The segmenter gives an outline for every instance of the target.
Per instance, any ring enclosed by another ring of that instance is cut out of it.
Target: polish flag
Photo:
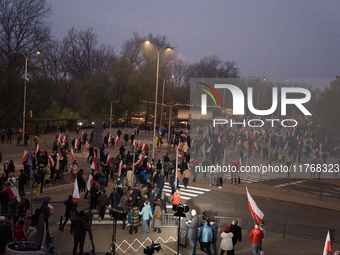
[[[73,162],[75,159],[73,149],[72,147],[70,151],[70,155],[72,159]]]
[[[285,152],[288,148],[288,142],[287,142],[284,148]]]
[[[137,143],[135,139],[134,138],[133,145],[137,145]]]
[[[116,148],[120,141],[120,139],[117,135],[114,148]]]
[[[55,162],[50,154],[49,159],[50,164],[53,168],[55,166]]]
[[[254,150],[258,150],[258,147],[255,141],[251,146],[253,149]]]
[[[38,145],[37,143],[36,150],[35,154],[37,154],[40,149],[39,143]]]
[[[65,144],[67,140],[66,136],[64,136],[63,141]]]
[[[60,160],[59,154],[56,155],[56,159],[55,170],[58,171],[59,171],[59,158]]]
[[[52,213],[54,208],[53,207],[52,205],[48,204],[49,211]]]
[[[239,139],[236,143],[238,146],[239,148],[241,146],[243,142],[240,140]]]
[[[188,164],[187,162],[187,167],[190,172],[191,179],[193,176],[193,174],[190,168],[189,162]]]
[[[182,153],[178,152],[178,157],[183,158],[184,158],[184,155]]]
[[[315,150],[312,150],[313,155],[314,159],[317,159],[318,157],[315,152]]]
[[[22,162],[22,164],[23,166],[26,160],[27,162],[29,152],[25,150],[24,151]]]
[[[138,152],[142,147],[142,145],[143,144],[139,143],[137,149]]]
[[[152,164],[150,163],[147,164],[147,169],[150,169],[152,166]]]
[[[73,198],[74,198],[76,204],[80,199],[79,191],[78,187],[77,178],[75,178],[75,181],[72,193]]]
[[[322,143],[320,143],[319,148],[319,156],[323,155],[322,154]]]
[[[86,140],[86,145],[85,146],[87,150],[90,146],[90,145]]]
[[[181,138],[182,137],[185,139],[187,139],[187,136],[183,134],[181,134]]]
[[[28,115],[29,115],[31,119],[33,116],[33,112],[31,111],[33,110],[29,111]]]
[[[92,174],[90,174],[87,182],[87,190],[90,191],[93,185],[94,181]]]
[[[117,176],[120,177],[121,175],[122,170],[123,166],[123,161],[121,161],[118,168]]]
[[[11,199],[14,197],[12,196],[16,196],[18,201],[20,202],[21,201],[19,193],[16,187],[14,186],[11,187],[6,189],[6,193],[8,194],[10,200]]]
[[[140,166],[143,160],[144,160],[144,156],[143,158],[142,154],[140,154],[139,157],[138,161],[136,162],[134,166]]]
[[[110,134],[108,139],[108,143],[111,143],[112,135]]]
[[[242,162],[241,158],[240,158],[237,163],[237,164],[239,168],[240,171],[242,164]]]
[[[78,149],[80,144],[80,140],[76,139],[75,140],[74,147],[77,151]]]
[[[146,149],[147,145],[148,144],[143,143],[142,150],[141,149],[142,152]]]
[[[250,195],[248,191],[247,187],[246,187],[248,202],[249,208],[252,216],[257,220],[260,225],[261,223],[262,225],[261,220],[264,216],[263,212],[260,209],[257,205],[253,198]]]
[[[93,155],[94,153],[92,164],[91,163],[91,168],[95,170],[96,172],[97,170],[97,159],[95,149],[92,151],[94,151]]]
[[[63,133],[59,134],[58,142],[61,143],[62,143],[63,139],[63,134],[61,134]]]
[[[323,255],[327,255],[331,254],[331,246],[330,235],[329,231],[328,231],[326,239],[324,248],[323,253]]]
[[[108,152],[107,156],[106,163],[109,164],[111,163],[112,159],[109,154]]]

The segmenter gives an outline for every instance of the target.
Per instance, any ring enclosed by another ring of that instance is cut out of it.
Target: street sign
[[[33,158],[32,154],[29,153],[28,155],[27,162],[28,167],[32,167]]]
[[[162,131],[160,129],[158,132],[158,135],[162,135]]]

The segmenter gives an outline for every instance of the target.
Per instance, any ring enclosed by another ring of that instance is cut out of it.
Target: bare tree
[[[39,50],[41,51],[41,47],[50,40],[50,25],[47,20],[51,14],[51,7],[47,4],[45,0],[0,0],[0,51],[1,55],[9,58],[13,51],[21,52],[27,54]]]

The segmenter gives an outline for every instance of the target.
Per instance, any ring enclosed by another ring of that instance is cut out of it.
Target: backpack
[[[161,210],[158,210],[155,215],[154,218],[156,219],[160,219],[161,217]]]

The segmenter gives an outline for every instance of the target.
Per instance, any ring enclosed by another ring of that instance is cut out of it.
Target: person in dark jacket
[[[24,185],[25,185],[27,181],[27,177],[26,174],[25,174],[23,169],[21,169],[20,172],[19,179],[18,177],[19,185],[19,194],[25,193],[24,192]]]
[[[156,196],[157,194],[158,199],[162,198],[161,197],[161,194],[163,190],[164,186],[164,180],[161,174],[159,173],[158,172],[159,177],[156,182],[157,186],[157,191],[158,189]]]
[[[242,232],[241,227],[237,226],[238,222],[237,220],[233,220],[231,225],[230,226],[230,232],[232,232],[234,236],[233,236],[232,240],[233,244],[233,247],[235,247],[235,245],[237,242],[237,241],[241,242],[242,240]]]
[[[83,254],[83,250],[86,233],[86,231],[90,232],[91,230],[85,218],[84,219],[85,213],[84,211],[80,211],[78,216],[73,220],[71,224],[71,228],[73,229],[74,236],[74,240],[73,255],[76,255],[77,249],[79,243],[79,249],[80,253],[78,254],[82,255]]]
[[[14,241],[24,241],[26,237],[26,235],[23,227],[25,223],[24,222],[23,220],[20,220],[19,223],[16,224],[14,228],[13,237],[14,237]]]
[[[98,186],[97,184],[99,183],[94,183],[90,190],[90,210],[96,209],[97,205],[98,191],[99,184]]]
[[[44,218],[44,221],[46,226],[46,230],[50,229],[49,228],[49,224],[48,221],[49,220],[49,216],[52,215],[49,210],[48,203],[49,202],[44,201],[43,204],[42,204],[40,209],[42,214],[43,214]]]
[[[81,189],[84,185],[84,180],[82,174],[83,176],[84,170],[82,169],[80,169],[77,173],[76,175],[78,186],[79,195],[81,193]]]
[[[73,202],[73,197],[71,194],[68,199],[64,202],[65,207],[66,205],[65,214],[65,220],[62,226],[61,230],[63,233],[64,229],[64,228],[66,224],[70,217],[70,213],[72,208],[74,207],[75,209],[77,206],[77,204]]]
[[[193,248],[191,254],[194,255],[196,254],[196,247],[198,236],[198,232],[199,218],[197,214],[195,209],[192,209],[191,214],[193,216],[192,220],[187,221],[187,223],[186,223],[189,229],[188,234],[188,238],[191,240]]]
[[[213,216],[210,221],[210,226],[213,233],[213,237],[212,241],[213,253],[214,251],[213,255],[217,255],[217,246],[216,246],[218,230],[218,227],[215,221],[215,219]]]

